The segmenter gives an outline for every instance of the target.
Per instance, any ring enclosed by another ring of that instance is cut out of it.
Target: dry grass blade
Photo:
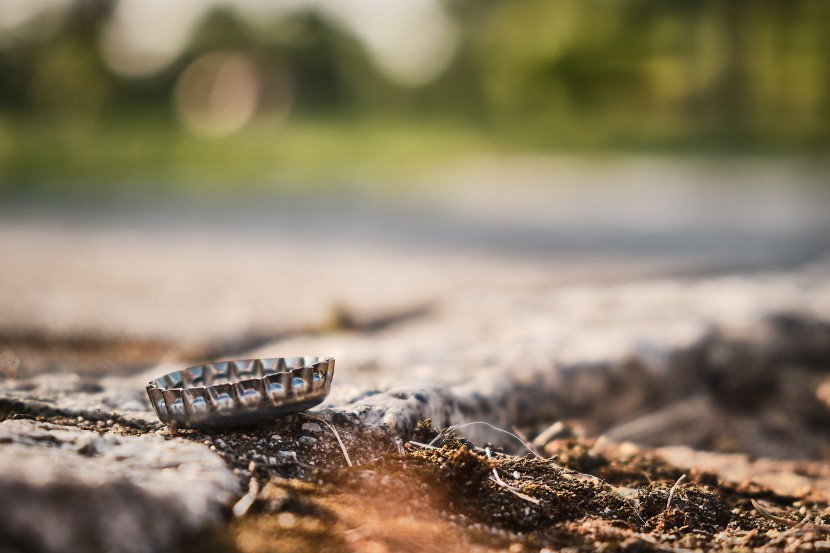
[[[500,478],[495,468],[493,470],[494,477],[490,479],[499,486],[502,487],[511,493],[520,498],[536,505],[540,505],[540,500],[532,497],[521,492],[516,488],[509,485]]]
[[[674,497],[676,491],[680,485],[686,477],[686,474],[682,474],[677,480],[674,484],[670,490],[667,501],[666,510],[670,509],[672,501]]]
[[[433,445],[438,438],[445,434],[468,426],[477,425],[484,425],[494,430],[511,436],[519,442],[537,458],[542,458],[527,441],[514,433],[495,426],[487,422],[481,421],[473,421],[471,422],[454,425],[441,432],[429,445]]]
[[[335,437],[338,443],[346,461],[349,467],[353,467],[353,464],[351,460],[343,442],[340,436],[335,427],[325,420],[319,417],[314,416],[307,413],[303,413],[305,416],[323,423],[328,427]]]
[[[520,431],[517,427],[513,426],[512,429],[513,432],[525,445],[529,449],[538,457],[543,457],[539,453],[536,444],[528,439],[526,435]]]
[[[751,502],[754,508],[765,518],[769,520],[789,527],[793,527],[797,526],[801,523],[773,515],[764,507],[754,499],[751,499]]]
[[[765,518],[771,521],[790,527],[796,527],[799,523],[794,521],[773,515],[764,507],[758,503],[755,499],[751,499],[751,502],[754,508]]]
[[[784,544],[788,541],[791,536],[795,536],[799,534],[806,526],[811,516],[811,513],[808,513],[802,520],[791,527],[787,530],[781,533],[772,543],[780,544]]]
[[[518,488],[511,486],[502,480],[498,473],[496,468],[492,468],[493,476],[490,480],[522,499],[536,505],[540,505],[540,500],[539,500],[521,492]],[[491,452],[489,447],[485,447],[485,452],[488,459],[492,460]]]
[[[830,525],[808,522],[811,516],[810,512],[802,521],[797,522],[773,515],[764,507],[754,499],[750,499],[753,506],[765,519],[790,527],[790,529],[780,535],[779,539],[792,534],[796,531],[807,530],[811,530],[830,533]]]

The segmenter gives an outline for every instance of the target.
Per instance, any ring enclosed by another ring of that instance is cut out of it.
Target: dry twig
[[[435,450],[439,449],[439,448],[430,444],[426,444],[419,442],[411,440],[407,442],[407,445],[409,445],[425,449],[430,449]]]
[[[249,485],[247,493],[240,498],[234,505],[232,509],[233,515],[238,518],[244,516],[248,511],[257,497],[259,490],[259,484],[255,478],[251,478],[249,481]]]

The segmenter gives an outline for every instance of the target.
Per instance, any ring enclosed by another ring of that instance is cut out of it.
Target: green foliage
[[[653,3],[642,0],[611,2],[600,0],[528,0],[499,3],[479,32],[475,50],[482,70],[488,110],[502,129],[518,128],[540,146],[574,145],[638,145],[715,140],[749,147],[790,143],[830,145],[830,59],[825,54],[830,51],[827,28],[830,23],[830,4],[825,2],[715,1]]]
[[[227,10],[205,16],[184,53],[165,71],[141,79],[118,76],[105,65],[100,49],[102,29],[112,14],[106,2],[76,2],[61,22],[38,21],[31,29],[52,29],[19,37],[0,35],[0,180],[20,186],[56,178],[102,181],[156,176],[185,179],[261,179],[275,173],[297,175],[300,180],[352,170],[412,170],[453,156],[493,151],[495,143],[508,150],[619,149],[792,152],[827,153],[830,143],[830,3],[824,0],[674,0],[659,2],[648,0],[446,0],[460,30],[460,45],[449,68],[432,83],[414,88],[397,85],[379,74],[361,43],[317,13],[300,13],[269,28],[253,29]],[[250,125],[235,135],[220,139],[195,138],[178,125],[171,99],[181,72],[200,55],[216,51],[242,52],[265,78],[267,102]]]
[[[287,192],[313,184],[318,193],[326,192],[327,188],[359,185],[367,180],[401,182],[429,170],[435,165],[463,156],[497,151],[496,146],[467,127],[444,120],[407,119],[392,121],[386,118],[299,118],[286,122],[260,121],[231,136],[218,138],[196,138],[170,121],[137,115],[88,125],[0,121],[0,193],[13,194],[64,193],[123,194],[139,184],[144,191],[170,192],[187,191],[208,195],[265,191],[278,187]]]

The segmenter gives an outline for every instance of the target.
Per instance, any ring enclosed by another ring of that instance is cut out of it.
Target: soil
[[[183,545],[183,553],[285,551],[691,551],[830,551],[830,441],[830,383],[826,359],[830,328],[825,324],[801,327],[781,320],[783,341],[794,353],[763,356],[748,346],[717,338],[677,354],[670,365],[676,368],[656,384],[644,367],[627,366],[583,408],[578,405],[556,417],[565,423],[555,436],[538,444],[537,454],[510,454],[493,445],[476,445],[422,421],[411,436],[396,437],[389,432],[361,425],[355,416],[333,411],[293,415],[250,427],[211,431],[179,430],[105,413],[78,415],[39,403],[0,399],[0,418],[27,418],[104,433],[143,434],[152,432],[202,443],[224,458],[248,493],[229,515],[230,523]],[[169,347],[168,343],[71,340],[56,342],[49,349],[33,337],[0,338],[0,375],[10,377],[45,372],[58,364],[79,369],[81,385],[93,390],[112,355],[124,366],[144,366]],[[535,418],[515,421],[532,437],[550,425],[545,410],[525,409]],[[654,446],[690,446],[671,463]],[[36,364],[21,367],[16,353],[40,350]],[[207,351],[195,349],[178,354],[195,358]],[[548,403],[568,405],[566,397]],[[609,440],[588,438],[603,433]]]
[[[251,481],[256,498],[244,515],[233,519],[228,528],[186,545],[185,552],[198,551],[264,552],[269,551],[554,551],[735,551],[830,550],[830,511],[826,497],[821,500],[782,495],[752,482],[726,482],[713,473],[673,467],[651,451],[627,446],[603,446],[591,440],[567,439],[547,443],[544,456],[506,454],[492,446],[478,447],[453,434],[435,431],[426,420],[403,450],[363,464],[322,469],[306,466],[302,478],[260,474]]]

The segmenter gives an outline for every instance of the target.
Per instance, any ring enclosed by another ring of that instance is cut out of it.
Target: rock
[[[45,416],[56,414],[107,425],[109,421],[136,426],[147,431],[161,426],[147,399],[145,385],[159,371],[167,368],[159,368],[131,377],[110,377],[98,378],[84,377],[74,374],[46,374],[24,379],[0,380],[0,400],[18,402],[16,409],[31,414],[41,414]]]
[[[145,553],[169,551],[184,539],[223,519],[223,509],[232,504],[238,493],[237,480],[219,457],[205,447],[178,439],[168,440],[154,434],[135,436],[104,434],[29,420],[5,420],[0,425],[0,498],[0,535],[4,536],[5,545],[22,551],[61,552],[67,551]]]
[[[293,461],[297,461],[297,455],[295,451],[291,451],[281,450],[276,453],[280,456],[280,458]]]
[[[337,357],[337,375],[329,398],[317,415],[357,423],[353,430],[370,430],[402,435],[410,431],[418,419],[431,418],[437,427],[483,419],[501,427],[536,425],[574,416],[589,417],[595,426],[587,430],[598,434],[634,420],[670,402],[688,399],[691,391],[720,395],[711,399],[717,404],[725,398],[745,396],[745,385],[761,385],[784,364],[827,358],[830,329],[830,264],[816,264],[799,270],[696,279],[648,279],[615,284],[543,285],[529,289],[502,282],[498,295],[471,288],[443,297],[441,308],[395,322],[376,332],[298,332],[294,337],[269,343],[245,356],[269,356],[282,351],[334,353]],[[146,431],[161,428],[145,397],[144,385],[152,378],[182,367],[165,365],[133,377],[91,379],[69,375],[43,375],[0,382],[0,396],[23,404],[12,413],[77,415],[92,423],[110,420]],[[496,440],[498,436],[483,427],[470,428],[472,439]],[[810,401],[826,406],[824,387],[810,389]],[[804,396],[786,399],[789,405],[806,405]],[[312,435],[319,423],[303,422],[304,431]],[[702,444],[709,430],[701,426],[698,433]],[[226,449],[221,441],[214,442],[218,452]],[[624,440],[635,434],[618,432]],[[703,389],[714,382],[719,389]],[[753,370],[731,370],[739,365]]]
[[[311,422],[307,422],[302,424],[302,430],[314,433],[318,433],[322,430],[319,424]]]

